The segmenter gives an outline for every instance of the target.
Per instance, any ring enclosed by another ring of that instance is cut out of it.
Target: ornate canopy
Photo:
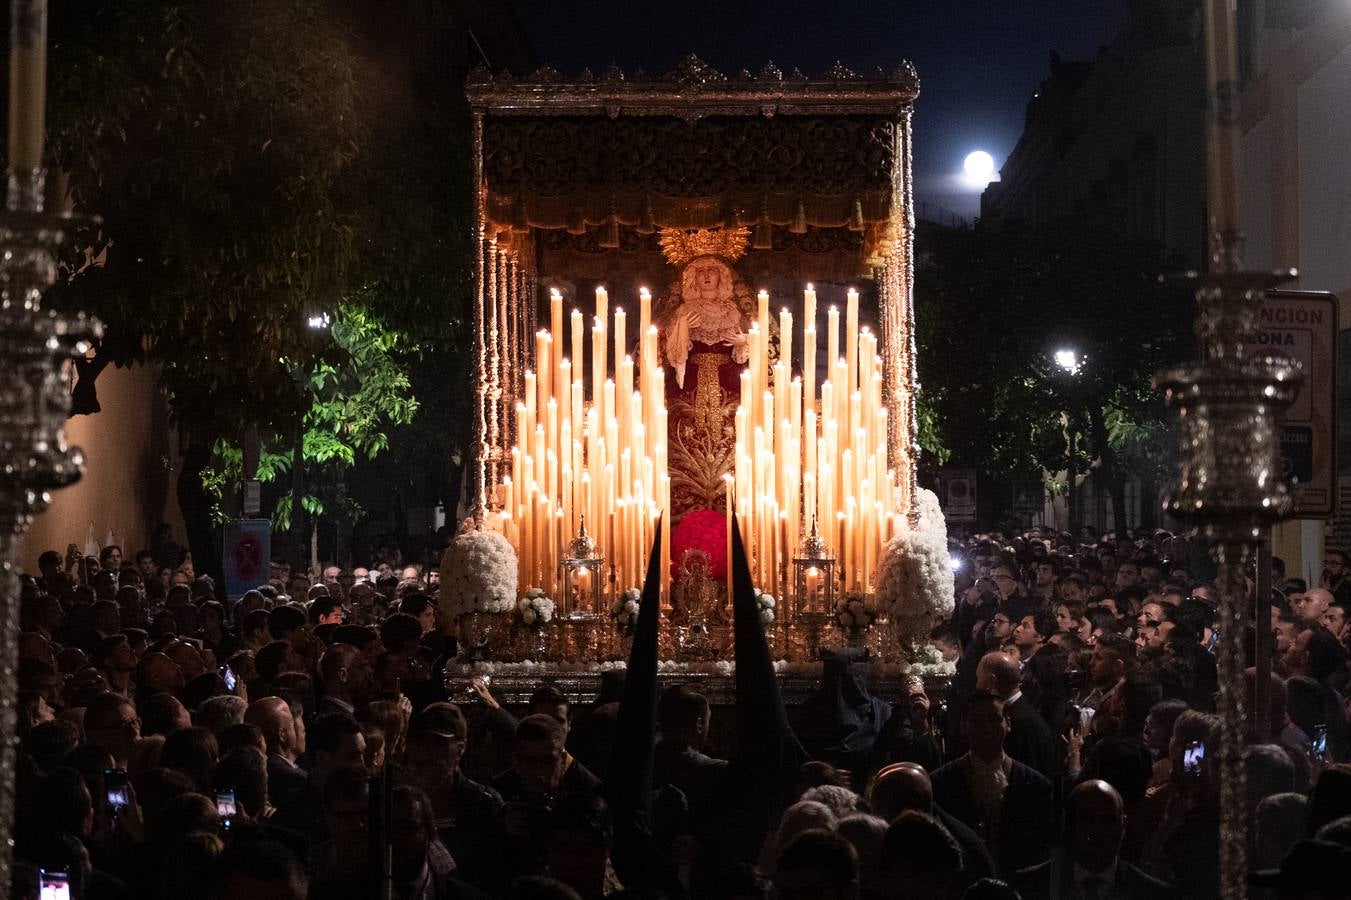
[[[837,63],[819,78],[769,64],[753,76],[748,70],[729,78],[690,54],[660,78],[611,68],[598,78],[588,71],[569,81],[547,66],[525,77],[476,69],[464,86],[473,117],[476,261],[475,370],[479,402],[473,503],[481,517],[489,507],[514,434],[513,410],[523,372],[535,368],[532,339],[540,311],[540,276],[598,282],[665,268],[658,229],[750,229],[750,251],[741,265],[758,279],[810,271],[818,281],[871,282],[864,292],[877,301],[876,323],[882,335],[889,464],[912,489],[918,437],[914,409],[915,376],[911,310],[913,210],[910,168],[912,112],[920,82],[910,62],[862,76]]]
[[[642,237],[659,228],[761,227],[758,249],[771,249],[768,228],[801,236],[810,228],[842,228],[862,235],[859,247],[874,259],[888,253],[904,185],[902,129],[920,88],[914,68],[908,63],[864,77],[838,64],[819,79],[794,71],[786,77],[774,64],[729,78],[691,55],[660,79],[611,69],[598,79],[587,72],[568,82],[547,66],[524,78],[476,70],[465,87],[472,109],[482,117],[483,209],[488,234],[546,229],[583,237],[590,225],[609,228],[598,237],[602,247],[618,245],[621,228]]]

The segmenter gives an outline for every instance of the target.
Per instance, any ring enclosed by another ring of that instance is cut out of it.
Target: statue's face
[[[687,303],[692,300],[705,301],[717,301],[730,299],[732,280],[730,271],[724,263],[711,257],[691,262],[682,278],[683,298]]]

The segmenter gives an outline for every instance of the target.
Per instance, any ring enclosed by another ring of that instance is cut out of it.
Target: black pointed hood
[[[797,770],[809,758],[789,724],[766,638],[754,597],[754,588],[747,557],[738,528],[733,528],[733,595],[737,735],[738,745],[737,761],[756,773],[771,791],[790,792]]]
[[[650,832],[654,746],[656,727],[658,640],[662,580],[660,522],[649,557],[635,632],[622,693],[611,756],[604,783],[604,795],[614,814],[615,838],[612,861],[621,880],[632,892],[648,891],[675,900],[688,896],[673,867],[657,848]]]

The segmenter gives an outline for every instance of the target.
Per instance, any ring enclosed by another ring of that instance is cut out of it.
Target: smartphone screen
[[[1318,724],[1314,726],[1314,734],[1311,743],[1311,749],[1314,756],[1321,761],[1326,760],[1327,748],[1327,724]]]
[[[217,812],[223,823],[226,822],[237,814],[237,809],[236,798],[234,789],[216,791],[216,800]]]
[[[231,667],[228,665],[222,667],[222,677],[227,690],[233,693],[236,689],[237,685],[237,678]]]
[[[68,874],[64,871],[39,869],[39,900],[71,900],[71,893]]]
[[[127,788],[128,780],[126,771],[118,769],[105,769],[104,774],[106,794],[106,803],[109,809],[115,813],[120,809],[129,805],[130,801]]]
[[[1202,763],[1205,757],[1205,746],[1203,741],[1193,741],[1188,744],[1183,753],[1183,769],[1186,774],[1199,777],[1201,773]]]

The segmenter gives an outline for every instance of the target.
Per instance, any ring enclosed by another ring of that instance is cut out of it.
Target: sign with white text
[[[1272,291],[1267,294],[1255,332],[1247,338],[1249,355],[1281,357],[1299,363],[1304,377],[1295,400],[1279,422],[1282,471],[1294,498],[1294,518],[1326,518],[1335,512],[1337,486],[1336,457],[1337,453],[1335,405],[1337,326],[1337,297],[1326,292]]]

